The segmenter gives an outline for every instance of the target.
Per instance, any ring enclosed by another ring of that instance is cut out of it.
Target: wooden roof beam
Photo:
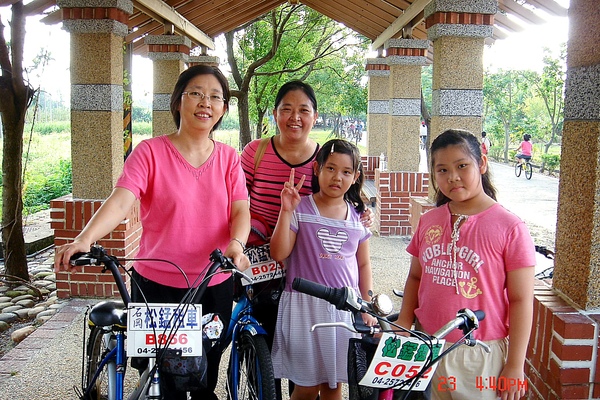
[[[410,22],[420,13],[422,13],[425,7],[431,0],[415,0],[404,12],[401,16],[400,16],[374,40],[371,46],[372,51],[382,46],[383,46],[386,41],[394,37],[406,25]]]
[[[184,36],[188,37],[191,41],[214,50],[215,45],[213,40],[189,21],[171,7],[162,1],[158,0],[134,0],[134,6],[145,13],[151,16],[159,22],[169,22],[173,24],[175,31]]]
[[[568,17],[568,9],[555,2],[554,0],[528,0],[528,2],[536,7],[541,9],[551,14],[561,17]]]
[[[536,14],[532,11],[519,4],[513,0],[499,0],[499,8],[520,18],[530,23],[538,25],[544,24],[546,21],[541,17]]]

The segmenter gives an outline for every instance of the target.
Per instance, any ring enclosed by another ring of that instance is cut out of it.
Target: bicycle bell
[[[374,312],[378,315],[384,317],[392,313],[393,309],[393,303],[389,296],[385,294],[377,294],[371,298],[371,305]]]

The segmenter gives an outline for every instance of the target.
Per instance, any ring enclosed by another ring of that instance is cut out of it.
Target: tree
[[[305,80],[316,71],[327,68],[331,57],[349,45],[348,38],[357,36],[353,32],[332,20],[307,7],[300,5],[284,4],[254,21],[225,34],[229,66],[232,74],[233,84],[237,89],[232,90],[232,96],[237,97],[240,126],[240,146],[244,146],[253,139],[250,127],[251,115],[257,122],[256,132],[258,136],[262,130],[263,118],[269,108],[273,106],[272,100],[276,92],[283,82],[293,79]]]
[[[544,65],[542,75],[530,80],[535,92],[543,101],[547,116],[549,120],[550,134],[546,137],[547,141],[544,145],[544,154],[547,154],[550,147],[556,138],[562,130],[564,105],[564,82],[566,73],[565,69],[566,61],[566,47],[563,43],[558,58],[553,58],[548,48],[544,49],[544,55],[543,59]],[[543,173],[545,166],[545,161],[543,161],[540,169]]]
[[[492,113],[491,118],[486,114],[486,119],[490,119],[492,125],[496,125],[493,130],[499,133],[504,139],[504,162],[508,162],[508,150],[511,139],[511,133],[514,135],[519,135],[524,132],[526,100],[530,97],[529,82],[525,77],[525,73],[521,71],[505,71],[501,70],[494,74],[486,74],[484,77],[484,85],[483,89],[484,99],[484,107],[486,111]],[[489,132],[493,129],[485,129]]]
[[[22,191],[23,184],[22,171],[23,135],[26,112],[34,96],[34,91],[30,85],[24,81],[23,70],[23,59],[25,32],[25,16],[23,12],[23,1],[17,1],[12,4],[11,35],[11,43],[7,43],[4,34],[4,26],[0,18],[0,64],[2,71],[0,78],[0,108],[4,137],[3,143],[2,180],[2,236],[6,270],[6,274],[27,280],[29,279],[22,221],[23,202]]]

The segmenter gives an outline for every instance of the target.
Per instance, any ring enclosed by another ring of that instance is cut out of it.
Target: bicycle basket
[[[368,341],[364,339],[352,338],[349,342],[348,353],[348,376],[349,400],[377,400],[379,394],[379,390],[371,387],[363,386],[358,384],[367,372],[370,363],[377,348],[377,341]]]
[[[182,357],[180,353],[167,350],[161,361],[160,368],[161,383],[168,392],[173,391],[195,391],[206,387],[207,381],[207,353],[220,338],[223,332],[223,323],[218,314],[209,313],[202,316],[202,324],[203,328],[202,337],[203,346],[202,351],[202,356],[186,357]]]
[[[169,352],[164,355],[160,365],[160,371],[161,383],[167,392],[176,391],[195,391],[206,387],[207,375],[207,363],[206,356],[207,346],[203,344],[203,356],[185,357]],[[208,340],[203,334],[203,342]]]

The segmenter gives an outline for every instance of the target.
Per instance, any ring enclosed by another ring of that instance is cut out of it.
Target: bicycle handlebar
[[[127,306],[132,300],[118,269],[121,265],[116,257],[108,255],[105,249],[99,245],[92,245],[89,253],[76,253],[70,259],[71,266],[96,265],[104,265],[103,272],[110,270],[124,304]],[[245,275],[237,270],[231,259],[225,257],[219,249],[215,249],[209,257],[211,262],[205,277],[210,277],[220,268],[224,271],[229,271],[233,273],[237,273],[248,279]],[[198,290],[201,298],[206,288],[210,279],[203,279],[199,286]]]
[[[329,287],[312,281],[296,277],[292,284],[292,288],[298,291],[327,301],[333,305],[338,309],[353,312],[368,312],[371,308],[370,304],[359,297],[354,289],[349,287],[335,288]],[[431,336],[438,339],[442,339],[455,329],[460,328],[465,335],[479,327],[479,322],[485,318],[485,314],[482,310],[474,311],[465,308],[458,311],[456,317],[450,321]],[[353,327],[342,324],[336,323],[335,326],[343,327],[354,332],[374,334],[381,332],[383,330],[373,327],[366,327],[358,317]],[[481,345],[485,348],[485,344],[479,341],[472,340],[466,344],[476,345],[477,344]]]

